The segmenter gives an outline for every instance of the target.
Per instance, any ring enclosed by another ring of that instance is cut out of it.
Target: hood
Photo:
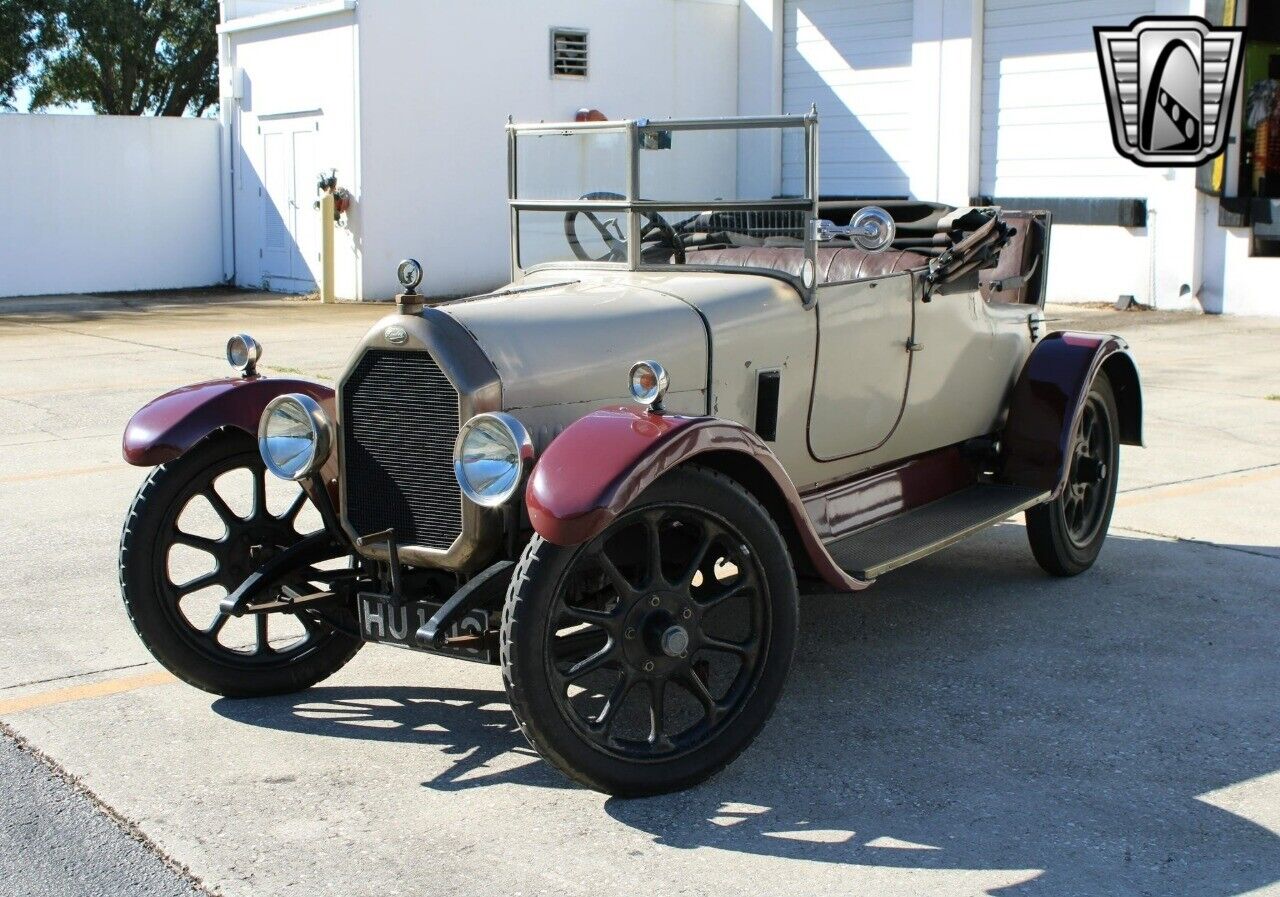
[[[502,382],[503,405],[506,410],[585,402],[628,401],[627,374],[632,363],[646,358],[661,362],[670,376],[670,399],[702,397],[697,404],[704,407],[708,367],[708,332],[701,316],[685,302],[619,277],[547,285],[448,304],[439,307],[468,331],[497,370]]]

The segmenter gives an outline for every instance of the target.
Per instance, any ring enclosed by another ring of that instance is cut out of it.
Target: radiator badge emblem
[[[1120,154],[1144,167],[1195,167],[1223,153],[1228,138],[1243,54],[1244,28],[1214,26],[1198,17],[1141,17],[1127,29],[1098,27],[1094,30],[1115,147]]]
[[[407,342],[408,338],[408,334],[405,328],[399,325],[393,325],[386,328],[383,335],[385,340],[392,344],[401,345]]]

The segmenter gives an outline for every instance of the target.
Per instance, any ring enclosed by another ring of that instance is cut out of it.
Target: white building
[[[318,274],[318,214],[312,209],[317,172],[334,168],[355,202],[338,234],[337,293],[342,298],[383,299],[395,293],[394,262],[409,254],[425,261],[429,292],[458,293],[492,287],[508,278],[504,123],[509,114],[520,120],[567,120],[585,106],[615,118],[803,112],[816,101],[822,122],[820,186],[823,195],[909,197],[961,205],[979,200],[1056,212],[1050,269],[1051,300],[1111,300],[1124,293],[1162,308],[1280,314],[1268,284],[1280,278],[1280,258],[1267,257],[1270,203],[1219,199],[1197,189],[1196,170],[1140,168],[1119,155],[1112,144],[1093,37],[1094,25],[1126,25],[1139,15],[1202,15],[1249,24],[1255,70],[1266,66],[1274,4],[1259,0],[1204,0],[629,0],[313,0],[223,0],[222,48],[226,267],[242,285],[309,290]],[[1241,108],[1235,109],[1233,142],[1218,176],[1225,196],[1269,190],[1253,178]],[[799,191],[803,147],[788,144],[740,162],[759,169],[737,175],[770,178],[779,193]],[[585,75],[556,69],[555,35],[585,42]]]

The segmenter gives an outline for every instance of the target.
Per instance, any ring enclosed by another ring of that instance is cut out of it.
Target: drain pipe
[[[1157,210],[1149,207],[1147,215],[1147,223],[1149,246],[1149,302],[1152,309],[1156,309],[1158,305],[1156,292],[1157,288],[1157,253],[1158,249],[1157,240]]]
[[[231,60],[231,36],[218,30],[218,61],[221,86],[219,93],[221,214],[222,254],[223,281],[234,286],[236,281],[237,265],[235,222],[235,157],[234,128],[241,95],[241,79]],[[234,11],[227,0],[219,0],[220,21],[225,24]]]

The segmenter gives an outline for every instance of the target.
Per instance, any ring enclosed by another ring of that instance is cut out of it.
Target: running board
[[[986,484],[977,484],[829,542],[826,546],[835,561],[847,574],[862,579],[871,579],[940,550],[1045,500],[1049,493],[1022,487]]]

